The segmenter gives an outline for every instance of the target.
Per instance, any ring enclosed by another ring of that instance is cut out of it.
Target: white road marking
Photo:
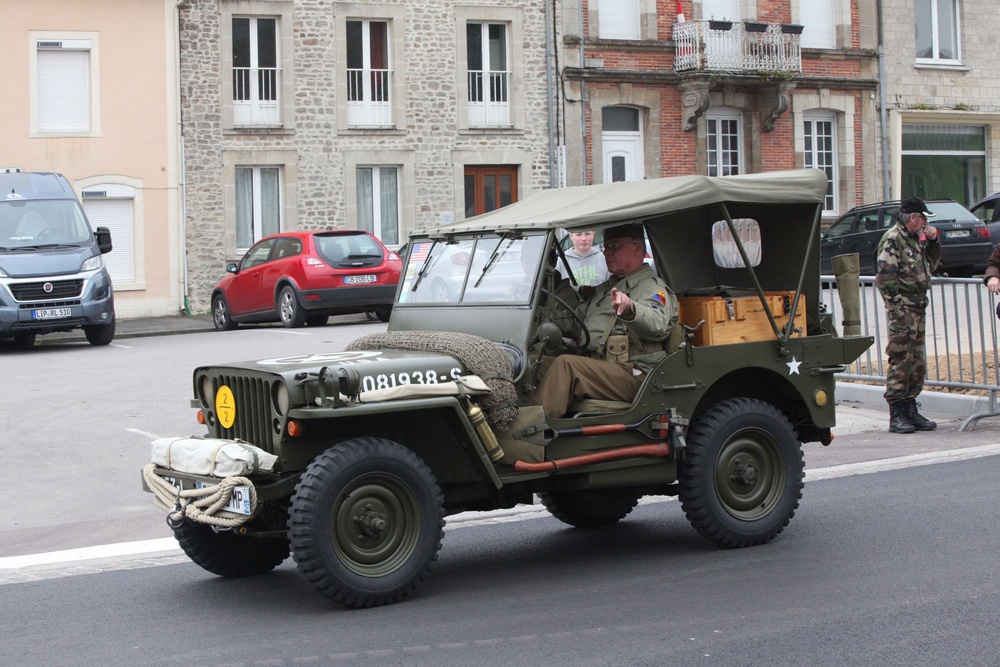
[[[116,347],[124,349],[133,349],[133,346],[129,345],[125,345],[118,343],[109,343],[110,346]]]
[[[150,438],[154,440],[159,438],[161,436],[139,429],[131,428],[127,428],[126,431],[130,432],[146,437]]]
[[[182,553],[173,537],[74,549],[29,555],[0,558],[0,584],[72,575],[75,572],[57,571],[47,577],[45,573],[33,573],[40,576],[31,576],[30,568],[65,567],[96,559],[111,559],[129,556],[174,556]],[[881,460],[840,465],[806,471],[805,480],[809,482],[865,474],[1000,455],[1000,443],[981,446],[911,455]],[[542,505],[532,505],[491,512],[465,512],[449,517],[445,529],[449,530],[548,517],[548,513]],[[673,501],[672,497],[655,496],[642,498],[641,505]],[[93,573],[99,566],[81,568],[80,573]],[[27,577],[19,577],[22,571]]]

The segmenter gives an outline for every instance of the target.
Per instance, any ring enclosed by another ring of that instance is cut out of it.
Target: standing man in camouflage
[[[937,229],[927,223],[927,218],[933,216],[921,199],[913,197],[902,202],[896,223],[884,234],[878,246],[876,284],[886,307],[888,323],[888,341],[886,349],[888,367],[885,396],[890,408],[890,433],[910,433],[936,429],[936,423],[920,415],[917,410],[916,398],[922,389],[926,373],[925,340],[925,318],[932,273],[939,263],[941,252]]]
[[[620,401],[632,401],[649,371],[666,356],[664,345],[677,325],[678,305],[676,297],[645,263],[645,244],[642,224],[625,224],[605,230],[603,250],[611,277],[597,287],[594,295],[579,308],[590,335],[590,346],[586,356],[563,354],[554,359],[544,372],[536,393],[536,399],[548,417],[562,418],[572,401],[586,398]]]

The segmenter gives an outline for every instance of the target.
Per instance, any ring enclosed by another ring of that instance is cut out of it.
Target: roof
[[[827,178],[824,172],[813,168],[726,177],[684,176],[542,190],[526,199],[498,210],[454,223],[434,228],[433,232],[447,234],[505,229],[587,229],[643,220],[667,213],[673,213],[715,203],[736,202],[767,204],[819,204],[827,194]]]

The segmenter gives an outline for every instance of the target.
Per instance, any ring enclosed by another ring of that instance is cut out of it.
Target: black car
[[[985,222],[989,230],[990,241],[993,246],[1000,244],[1000,191],[986,197],[978,202],[970,209],[972,213]],[[977,265],[977,272],[985,271],[986,266],[986,260]]]
[[[971,277],[978,266],[983,266],[993,247],[986,224],[960,204],[952,200],[926,200],[927,207],[936,215],[928,221],[941,233],[942,253],[937,273],[954,277]],[[874,275],[878,242],[888,228],[895,223],[900,206],[900,200],[854,207],[829,227],[821,236],[821,274],[832,275],[831,258],[840,254],[859,253],[861,275]]]

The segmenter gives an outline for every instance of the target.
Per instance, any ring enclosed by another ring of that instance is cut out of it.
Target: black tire
[[[238,325],[233,319],[227,300],[223,294],[217,294],[212,301],[212,317],[214,326],[216,330],[225,331],[236,329]]]
[[[289,514],[289,534],[293,556],[302,574],[319,592],[337,602],[355,608],[378,606],[398,601],[422,580],[437,557],[443,537],[444,514],[442,493],[429,467],[412,451],[390,440],[366,437],[346,441],[326,451],[311,463],[296,488]]]
[[[25,349],[34,347],[37,339],[37,334],[31,333],[24,333],[13,336],[13,346],[17,348]]]
[[[89,343],[94,346],[102,346],[110,344],[114,338],[116,330],[116,320],[114,316],[108,324],[98,325],[90,325],[82,327]]]
[[[689,431],[685,456],[678,469],[679,494],[683,510],[690,523],[702,536],[719,546],[737,548],[757,545],[770,541],[788,524],[798,506],[804,482],[802,449],[792,425],[784,415],[772,405],[757,399],[738,398],[724,401],[703,414]]]
[[[949,277],[962,278],[971,278],[974,274],[975,267],[970,265],[965,266],[960,266],[949,269],[946,272]]]
[[[541,502],[554,517],[567,524],[579,528],[593,528],[611,525],[618,522],[630,513],[638,503],[640,494],[626,489],[594,489],[580,490],[572,489],[538,493]]]
[[[303,309],[299,303],[294,289],[291,286],[287,285],[281,289],[276,306],[279,318],[284,327],[289,328],[300,328],[306,323],[307,312]]]
[[[209,525],[186,522],[173,531],[181,548],[192,561],[209,572],[226,578],[236,578],[263,574],[272,570],[283,562],[288,556],[290,552],[288,540],[280,538],[258,538],[250,536],[243,536],[232,530],[224,530],[216,531]]]
[[[310,327],[319,327],[324,326],[327,324],[329,317],[328,315],[310,315],[306,317],[306,324]]]
[[[389,321],[391,316],[391,306],[380,306],[375,309],[374,312],[376,316],[379,321],[385,323]]]

